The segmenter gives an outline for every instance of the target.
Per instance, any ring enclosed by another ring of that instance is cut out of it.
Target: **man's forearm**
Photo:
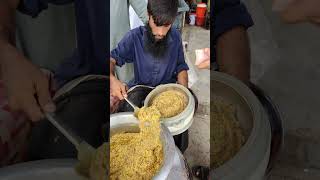
[[[226,73],[231,75],[241,80],[247,84],[250,80],[250,49],[248,37],[247,32],[245,28],[241,26],[235,28],[225,33],[218,38],[216,51],[217,55],[217,61],[219,66],[219,70]]]
[[[110,77],[115,77],[114,68],[115,70],[116,60],[114,58],[110,57]]]
[[[186,70],[182,70],[184,71],[179,72],[177,78],[178,83],[186,87],[188,87],[188,75]]]

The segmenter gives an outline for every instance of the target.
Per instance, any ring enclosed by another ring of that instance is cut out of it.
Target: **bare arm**
[[[127,87],[120,81],[115,77],[114,70],[116,64],[116,60],[114,58],[110,57],[110,91],[111,95],[117,97],[121,100],[125,98],[123,97],[127,97]]]
[[[225,33],[218,38],[216,52],[217,50],[217,60],[219,67],[221,71],[231,75],[241,80],[245,83],[249,83],[250,79],[250,49],[248,37],[247,33],[245,28],[241,26],[238,26]]]
[[[186,70],[182,70],[184,71],[179,72],[177,78],[178,83],[188,88],[188,75]]]
[[[116,64],[116,60],[114,58],[110,57],[110,77],[115,77],[114,69]]]

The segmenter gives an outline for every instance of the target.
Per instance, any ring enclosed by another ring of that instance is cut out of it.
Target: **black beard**
[[[154,57],[159,58],[163,57],[165,54],[168,48],[168,35],[170,31],[170,29],[167,34],[167,35],[160,40],[156,40],[156,39],[152,32],[151,28],[148,23],[146,26],[147,31],[144,40],[144,47],[145,51],[146,51],[152,54]]]

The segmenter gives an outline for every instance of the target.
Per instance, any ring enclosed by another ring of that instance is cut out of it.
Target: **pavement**
[[[209,166],[210,160],[210,74],[209,70],[201,70],[197,69],[194,65],[195,61],[195,50],[207,47],[210,47],[210,31],[200,27],[194,26],[188,26],[187,24],[183,31],[182,38],[184,42],[187,42],[187,46],[185,49],[186,62],[187,60],[189,63],[189,68],[193,69],[188,73],[195,81],[191,88],[194,92],[198,98],[199,102],[199,106],[198,111],[195,113],[193,125],[189,128],[189,146],[184,154],[190,166],[198,165]],[[194,72],[193,74],[189,74],[192,72]]]

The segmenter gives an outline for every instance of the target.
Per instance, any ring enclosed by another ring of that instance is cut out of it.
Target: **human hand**
[[[55,112],[55,106],[51,98],[49,90],[49,81],[43,72],[29,61],[21,54],[20,54],[16,48],[12,46],[8,46],[0,55],[1,69],[1,73],[3,81],[5,86],[10,108],[14,111],[21,111],[27,114],[27,115],[31,121],[38,121],[44,117],[43,112]]]
[[[127,86],[126,86],[120,81],[116,78],[116,77],[112,76],[110,78],[110,92],[111,96],[113,96],[119,98],[121,100],[123,100],[126,96],[127,98]]]
[[[120,101],[119,98],[114,96],[110,95],[110,113],[112,113],[116,112],[117,108],[118,109]]]

